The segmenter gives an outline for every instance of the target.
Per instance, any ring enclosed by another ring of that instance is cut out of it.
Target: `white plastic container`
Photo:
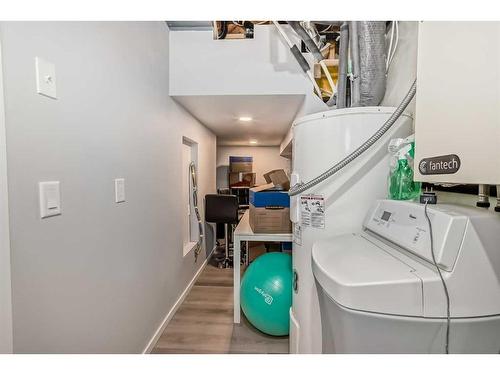
[[[342,170],[332,177],[306,192],[291,199],[291,219],[294,225],[293,266],[297,276],[297,289],[293,294],[293,302],[291,311],[290,353],[322,353],[321,321],[318,296],[311,265],[311,254],[313,242],[343,233],[360,231],[366,212],[376,199],[385,198],[387,193],[387,179],[389,171],[389,155],[386,149],[391,138],[405,138],[412,133],[412,117],[404,113],[398,120],[371,148]],[[328,169],[353,151],[376,132],[395,110],[391,107],[359,107],[322,112],[297,119],[293,126],[293,161],[292,186],[298,182],[307,182]],[[324,205],[325,216],[306,227],[302,221],[306,215],[301,213],[301,197],[315,195]]]

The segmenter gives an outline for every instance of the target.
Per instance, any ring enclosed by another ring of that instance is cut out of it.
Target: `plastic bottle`
[[[409,163],[413,161],[414,153],[414,142],[410,142],[398,150],[395,156],[398,158],[397,163],[390,174],[389,183],[389,198],[396,200],[411,200],[419,197],[421,190],[421,182],[415,182],[413,178],[414,177],[412,165]]]

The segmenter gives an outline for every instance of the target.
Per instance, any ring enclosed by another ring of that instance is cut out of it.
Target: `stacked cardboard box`
[[[290,218],[290,199],[288,195],[288,191],[290,184],[289,180],[286,174],[283,170],[273,170],[264,175],[266,181],[270,181],[266,184],[250,189],[250,225],[254,233],[291,233],[292,229]]]
[[[230,172],[252,172],[253,168],[253,159],[252,157],[240,156],[230,156],[229,159],[230,168]]]
[[[229,178],[229,187],[250,187],[255,186],[256,176],[252,171],[253,167],[253,158],[251,157],[230,156],[229,158],[230,170],[228,178]]]
[[[245,172],[247,173],[239,172],[230,172],[229,175],[229,186],[232,187],[251,187],[255,186],[256,177],[256,173],[251,173]]]

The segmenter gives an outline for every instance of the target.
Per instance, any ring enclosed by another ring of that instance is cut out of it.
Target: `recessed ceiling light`
[[[240,118],[239,116],[239,121],[245,122],[249,122],[252,121],[252,117],[246,116],[241,116]]]
[[[249,143],[252,144],[257,144],[258,143],[257,140],[250,140]]]

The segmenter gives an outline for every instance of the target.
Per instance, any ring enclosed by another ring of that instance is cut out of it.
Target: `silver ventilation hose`
[[[195,257],[195,261],[197,261],[199,255],[202,249],[203,239],[203,225],[199,211],[198,204],[197,186],[196,169],[195,163],[191,162],[189,167],[191,176],[192,184],[192,193],[193,205],[198,224],[199,233],[199,237],[195,247],[194,255]]]
[[[294,196],[304,192],[324,181],[348,165],[367,150],[388,131],[403,113],[406,108],[416,94],[416,80],[415,80],[405,97],[386,122],[366,141],[349,155],[329,169],[320,175],[306,183],[298,183],[291,188],[289,192],[289,196]]]
[[[357,21],[358,43],[358,50],[359,68],[358,72],[352,72],[360,77],[354,81],[359,83],[359,106],[363,107],[368,106],[378,106],[383,99],[386,89],[386,25],[384,21]]]

